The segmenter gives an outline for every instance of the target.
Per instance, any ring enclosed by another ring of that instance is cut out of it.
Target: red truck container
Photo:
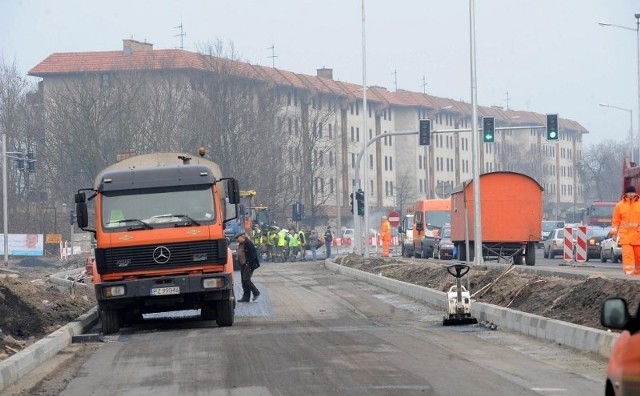
[[[535,248],[541,237],[541,231],[543,200],[543,187],[528,175],[512,172],[493,172],[480,175],[481,220],[482,240],[482,256],[486,260],[512,259],[514,263],[520,264],[524,256],[526,265],[535,265]],[[457,190],[452,193],[451,220],[451,238],[461,260],[466,260],[465,229],[468,229],[470,260],[473,260],[474,244],[474,205],[472,180],[468,180]]]
[[[629,159],[625,159],[623,163],[623,183],[621,191],[621,195],[623,194],[626,188],[630,185],[635,186],[636,190],[640,192],[640,167],[635,162],[631,162]]]

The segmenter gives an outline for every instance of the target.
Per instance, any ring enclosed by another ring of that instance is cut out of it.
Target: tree
[[[396,181],[395,194],[396,208],[399,209],[401,215],[405,213],[405,208],[411,207],[415,201],[421,198],[421,194],[417,191],[415,183],[409,172],[406,172],[398,175]]]
[[[583,182],[585,201],[602,200],[617,201],[620,197],[622,189],[622,166],[627,150],[627,146],[626,142],[608,140],[586,148],[583,154],[582,159],[578,161],[577,167],[580,177]]]
[[[19,73],[15,64],[8,65],[3,59],[0,63],[0,129],[6,136],[6,152],[25,154],[29,151],[37,152],[43,146],[40,134],[42,130],[38,124],[39,107],[29,105],[34,96],[29,96],[29,92],[33,90],[34,86],[26,81]],[[6,194],[8,205],[8,221],[12,227],[11,233],[27,233],[36,232],[41,219],[41,185],[43,178],[38,178],[36,174],[29,173],[26,163],[23,171],[16,169],[14,157],[19,154],[9,154],[7,162],[7,189]],[[38,158],[43,158],[39,153]]]

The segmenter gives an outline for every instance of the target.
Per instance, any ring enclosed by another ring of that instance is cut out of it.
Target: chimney
[[[144,42],[137,41],[132,39],[123,39],[123,53],[125,56],[129,56],[136,52],[153,51],[153,44]]]
[[[333,69],[322,67],[324,68],[317,69],[317,77],[327,78],[329,79],[333,79]]]

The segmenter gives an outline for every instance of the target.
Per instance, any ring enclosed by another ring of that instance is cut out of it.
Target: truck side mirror
[[[228,180],[227,185],[227,194],[229,199],[229,203],[233,204],[237,204],[240,203],[240,191],[238,183],[236,179],[232,178]]]
[[[87,206],[86,202],[77,202],[76,207],[76,214],[77,222],[78,226],[82,229],[86,228],[88,225],[88,219]]]

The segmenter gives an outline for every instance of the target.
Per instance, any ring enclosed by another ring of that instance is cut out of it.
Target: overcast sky
[[[0,0],[0,54],[6,63],[14,63],[25,73],[54,52],[121,50],[123,37],[154,43],[154,49],[180,48],[179,26],[183,24],[185,50],[195,51],[218,39],[233,44],[242,59],[254,64],[270,66],[275,59],[276,68],[312,75],[321,67],[334,68],[334,79],[361,84],[363,80],[362,45],[362,0],[116,0],[102,1],[80,0]],[[558,114],[581,123],[589,132],[584,141],[589,144],[608,139],[623,140],[629,133],[630,116],[628,111],[599,107],[600,102],[632,110],[634,130],[638,129],[638,57],[635,13],[640,13],[640,0],[476,0],[476,26],[478,101],[480,105],[508,107],[512,109]],[[385,86],[392,91],[397,88],[421,92],[426,79],[426,93],[470,102],[469,0],[365,0],[367,85]],[[625,26],[633,30],[599,26],[599,21]],[[273,44],[277,58],[271,58]]]

